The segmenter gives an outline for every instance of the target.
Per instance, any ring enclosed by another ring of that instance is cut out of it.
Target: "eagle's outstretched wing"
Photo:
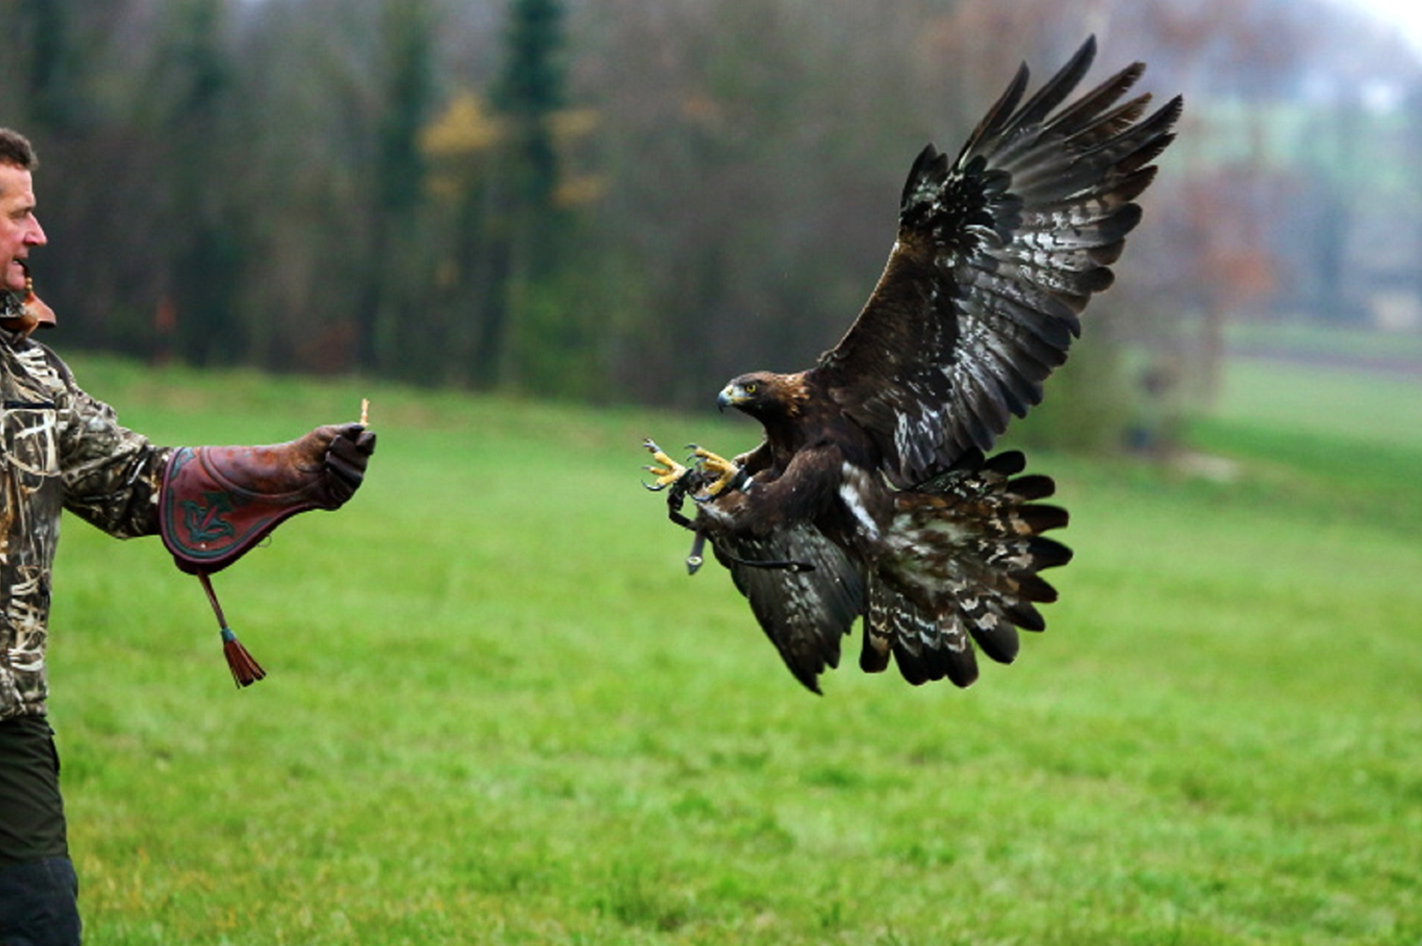
[[[1170,143],[1181,106],[1179,96],[1144,119],[1148,94],[1117,104],[1145,70],[1134,63],[1055,114],[1089,68],[1096,50],[1093,37],[1034,95],[1019,107],[1029,79],[1026,65],[970,137],[953,165],[930,144],[916,160],[904,188],[897,241],[876,289],[846,336],[813,368],[846,412],[869,432],[885,456],[885,473],[894,485],[908,488],[948,468],[965,450],[990,448],[1013,414],[1021,416],[1042,398],[1041,382],[1064,360],[1089,297],[1112,283],[1112,265],[1141,214],[1134,201],[1155,177],[1152,161]]]
[[[720,561],[730,569],[736,587],[746,596],[756,618],[794,676],[811,691],[820,692],[817,677],[828,667],[838,667],[841,637],[847,634],[863,609],[864,580],[844,552],[808,522],[790,522],[762,537],[745,535],[711,535],[712,548]]]

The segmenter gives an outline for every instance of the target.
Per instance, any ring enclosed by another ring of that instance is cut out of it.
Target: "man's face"
[[[31,248],[45,245],[47,239],[34,213],[36,204],[31,172],[11,164],[0,162],[0,288],[19,291],[26,287],[25,271],[21,261],[26,259]]]

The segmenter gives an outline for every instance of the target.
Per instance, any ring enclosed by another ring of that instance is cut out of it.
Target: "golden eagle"
[[[764,442],[731,462],[698,447],[683,467],[649,441],[655,490],[667,489],[671,518],[697,533],[688,563],[694,572],[707,539],[794,676],[815,693],[824,666],[838,666],[840,637],[863,617],[862,670],[883,671],[892,653],[903,676],[913,685],[945,677],[964,687],[978,676],[973,641],[994,661],[1011,662],[1019,649],[1017,629],[1041,631],[1045,624],[1034,604],[1056,600],[1056,591],[1037,573],[1070,560],[1070,550],[1041,533],[1067,524],[1066,510],[1037,502],[1055,491],[1050,477],[1026,475],[1021,452],[984,456],[1010,421],[1042,400],[1042,381],[1064,360],[1090,296],[1109,287],[1126,236],[1141,219],[1136,200],[1157,174],[1152,162],[1169,144],[1182,107],[1179,96],[1147,116],[1148,94],[1121,101],[1145,70],[1136,62],[1063,107],[1095,58],[1094,36],[1035,94],[1023,101],[1029,78],[1025,63],[952,161],[929,144],[915,160],[902,193],[897,238],[879,283],[846,335],[809,370],[791,374],[758,372],[737,376],[719,393],[718,404],[739,409],[763,423]],[[679,512],[687,495],[697,502],[694,520]]]

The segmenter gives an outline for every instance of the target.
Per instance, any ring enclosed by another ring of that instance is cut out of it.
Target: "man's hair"
[[[10,164],[25,170],[32,170],[38,167],[39,162],[33,147],[29,140],[18,132],[8,128],[0,127],[0,163]]]

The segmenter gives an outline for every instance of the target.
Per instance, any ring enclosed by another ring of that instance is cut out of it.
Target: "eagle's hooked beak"
[[[723,412],[728,407],[733,407],[746,400],[746,394],[739,384],[730,383],[717,396],[717,409]]]

